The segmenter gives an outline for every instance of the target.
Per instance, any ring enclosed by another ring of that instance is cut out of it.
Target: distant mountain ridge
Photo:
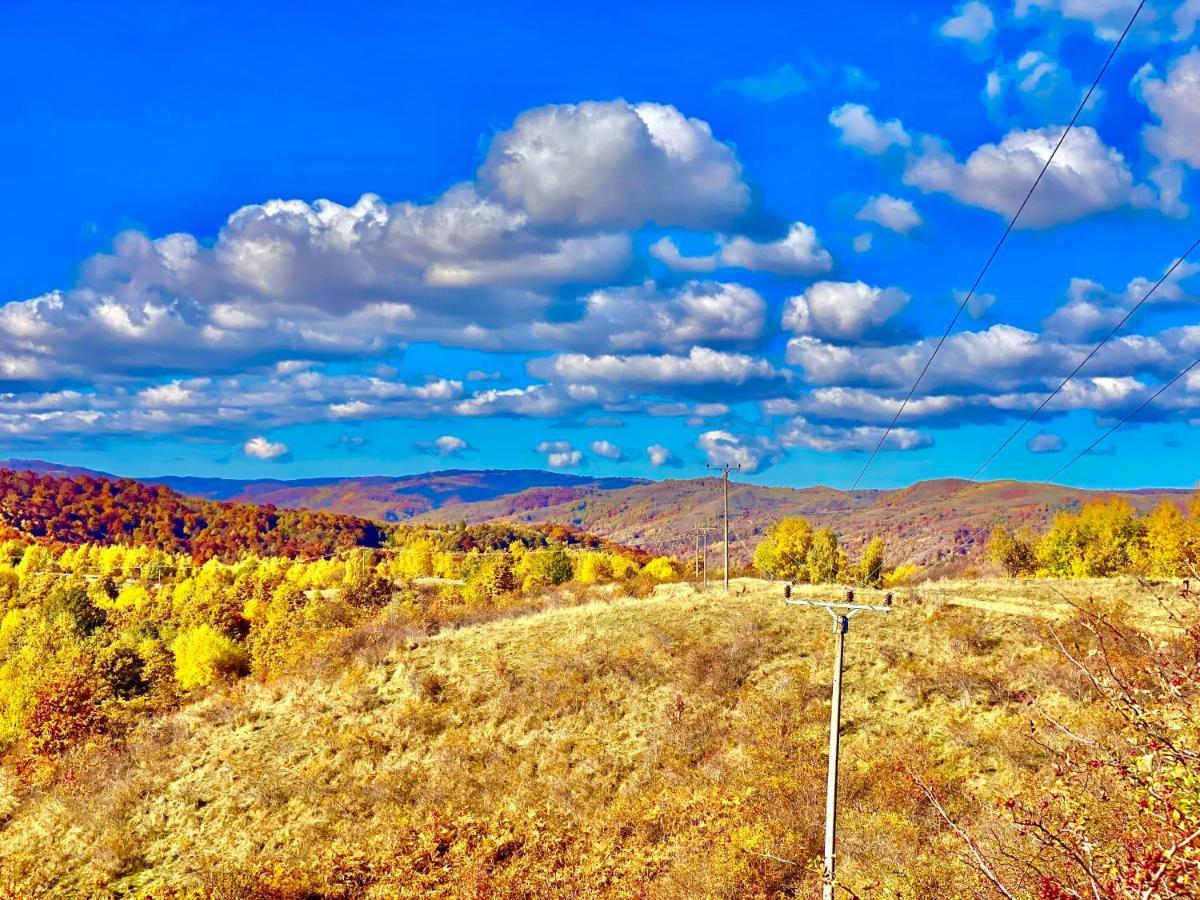
[[[204,478],[177,476],[135,479],[205,499],[327,512],[389,522],[474,523],[497,521],[525,524],[563,524],[627,545],[686,558],[693,552],[698,526],[719,524],[721,511],[720,481],[713,478],[656,481],[634,478],[603,478],[537,470],[455,470],[400,476],[335,477],[293,480]],[[786,516],[801,516],[834,529],[852,552],[874,534],[886,537],[889,561],[927,563],[949,554],[976,554],[995,523],[1041,528],[1060,510],[1108,496],[1121,497],[1143,512],[1166,500],[1184,505],[1192,491],[1180,489],[1089,490],[1012,481],[969,483],[961,479],[930,479],[899,489],[846,492],[823,486],[791,488],[732,483],[730,493],[731,553],[735,562],[748,563],[755,543],[773,523]],[[86,476],[112,479],[117,476],[36,460],[0,460],[0,468],[24,468],[58,477]],[[720,540],[714,530],[709,541]]]
[[[471,470],[453,469],[401,476],[356,476],[297,479],[232,479],[189,476],[153,476],[133,479],[146,484],[161,485],[187,495],[212,500],[331,512],[396,523],[435,509],[485,501],[529,490],[568,491],[583,489],[614,490],[648,483],[646,479],[588,476],[531,469],[499,470]],[[0,468],[65,478],[84,476],[111,480],[126,476],[32,459],[0,460]],[[550,494],[558,503],[566,495]]]

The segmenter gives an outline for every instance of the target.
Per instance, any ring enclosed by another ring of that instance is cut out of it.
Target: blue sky
[[[125,473],[295,477],[545,465],[592,474],[690,477],[707,462],[738,462],[761,483],[850,485],[1109,50],[1137,3],[1126,0],[969,3],[758,5],[655,3],[621,14],[608,5],[514,3],[503,10],[455,2],[411,9],[370,4],[10,4],[0,47],[0,74],[16,101],[0,108],[9,213],[0,224],[0,456],[37,456]],[[1148,3],[1087,110],[863,484],[895,487],[924,477],[968,475],[1194,240],[1200,146],[1200,2]],[[1044,478],[1200,352],[1200,279],[1189,262],[984,475]],[[1074,465],[1067,480],[1088,486],[1192,485],[1200,422],[1200,377],[1192,377],[1093,457]]]

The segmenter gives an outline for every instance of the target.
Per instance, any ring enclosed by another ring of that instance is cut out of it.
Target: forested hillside
[[[754,546],[773,524],[786,517],[803,517],[816,526],[833,528],[850,551],[858,551],[877,535],[885,538],[893,563],[927,564],[948,556],[977,559],[993,526],[1002,523],[1011,529],[1027,528],[1040,532],[1049,526],[1056,513],[1079,509],[1088,502],[1116,496],[1146,514],[1165,500],[1184,508],[1191,493],[1187,490],[1096,491],[1013,481],[999,481],[968,484],[959,478],[923,481],[902,489],[847,492],[820,486],[796,489],[733,482],[730,487],[731,553],[735,565],[750,565]],[[423,513],[417,521],[501,521],[564,524],[655,552],[687,557],[693,550],[697,527],[720,525],[723,498],[719,478],[660,481],[618,490],[585,490],[564,498],[530,496],[532,492]]]
[[[348,516],[243,504],[230,504],[186,498],[166,488],[127,479],[109,480],[88,477],[58,478],[0,469],[0,524],[30,537],[70,544],[92,543],[149,546],[173,553],[186,553],[198,559],[232,558],[246,552],[292,557],[324,554],[339,548],[380,546],[386,531],[375,522]]]

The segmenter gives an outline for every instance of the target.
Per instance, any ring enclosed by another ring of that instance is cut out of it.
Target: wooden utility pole
[[[724,591],[729,592],[729,507],[728,496],[730,471],[735,470],[740,470],[741,465],[732,465],[727,463],[722,465],[707,465],[706,469],[717,470],[722,473],[724,508],[723,514],[724,536],[724,546],[723,550],[724,558]]]
[[[790,582],[785,588],[785,602],[789,605],[819,607],[825,609],[833,617],[836,646],[832,689],[825,822],[824,868],[822,900],[834,900],[836,849],[836,828],[838,765],[840,738],[840,716],[844,642],[851,617],[865,611],[886,613],[891,611],[892,595],[887,593],[884,605],[856,603],[854,591],[848,591],[844,602],[792,599]]]
[[[697,526],[697,546],[698,550],[697,561],[697,572],[701,576],[704,588],[708,587],[707,586],[708,532],[715,526],[709,525]]]

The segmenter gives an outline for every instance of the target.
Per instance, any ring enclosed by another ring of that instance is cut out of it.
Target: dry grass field
[[[51,790],[19,792],[0,782],[0,896],[667,897],[811,896],[818,883],[832,635],[825,611],[785,606],[776,584],[739,578],[730,594],[672,583],[641,600],[598,588],[592,601],[425,636],[397,632],[370,643],[343,664],[267,684],[244,681],[141,729],[124,752],[80,757],[70,778]],[[892,614],[856,617],[848,635],[844,703],[841,864],[848,897],[987,897],[959,839],[929,805],[909,774],[918,770],[956,819],[982,831],[1003,827],[996,802],[1035,774],[1046,758],[1029,729],[1040,716],[1085,732],[1080,686],[1049,635],[1048,622],[1069,636],[1071,603],[1097,602],[1153,629],[1169,628],[1155,600],[1134,580],[937,582],[898,592]],[[831,596],[815,586],[800,594]]]

